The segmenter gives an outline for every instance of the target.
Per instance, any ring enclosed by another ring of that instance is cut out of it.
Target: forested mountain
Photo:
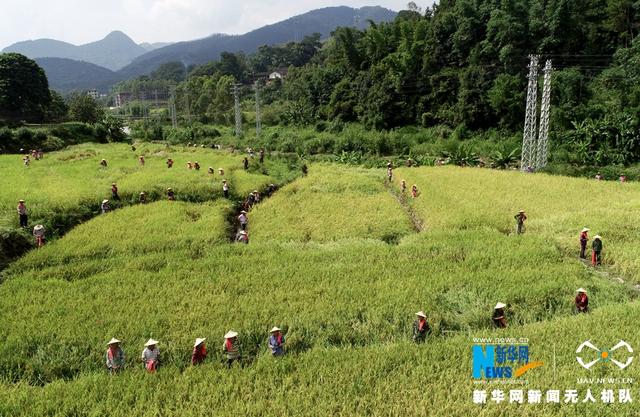
[[[152,51],[137,58],[129,65],[120,71],[125,78],[130,78],[149,73],[157,68],[161,64],[172,61],[182,62],[185,66],[202,64],[219,59],[222,52],[240,52],[251,53],[256,51],[260,46],[278,44],[299,40],[308,35],[319,32],[323,38],[327,38],[338,26],[353,26],[361,29],[367,27],[369,21],[378,22],[392,21],[397,13],[381,7],[364,7],[357,9],[346,7],[329,7],[308,12],[271,25],[266,26],[243,35],[234,36],[219,34],[213,35],[207,38],[188,42],[180,42]]]
[[[137,44],[122,31],[113,31],[102,40],[78,46],[65,42],[49,39],[30,40],[16,43],[4,49],[3,52],[18,52],[33,59],[40,58],[64,58],[91,63],[115,71],[130,63],[133,59],[147,52],[146,48]]]
[[[115,83],[121,79],[117,73],[105,68],[90,63],[68,59],[60,58],[39,58],[34,60],[44,69],[48,79],[50,87],[55,90],[62,91],[82,90],[97,89],[98,91],[105,92]]]

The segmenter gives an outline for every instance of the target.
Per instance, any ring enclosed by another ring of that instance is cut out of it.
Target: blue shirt
[[[269,346],[272,352],[272,355],[276,356],[280,356],[284,354],[284,350],[283,346],[285,341],[284,335],[281,336],[281,342],[279,345],[278,343],[275,335],[272,334],[269,339]]]

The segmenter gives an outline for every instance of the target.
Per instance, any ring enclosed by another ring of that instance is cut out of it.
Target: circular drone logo
[[[611,362],[621,369],[625,369],[632,363],[633,359],[632,355],[633,351],[632,347],[625,341],[621,340],[614,346],[607,350],[602,350],[595,346],[589,340],[584,342],[577,348],[576,353],[581,354],[585,348],[598,352],[597,358],[589,362],[585,362],[581,356],[576,357],[577,362],[583,367],[588,370],[600,361],[607,363]],[[612,357],[613,352],[621,348],[625,348],[628,354],[629,354],[625,362],[620,362]]]

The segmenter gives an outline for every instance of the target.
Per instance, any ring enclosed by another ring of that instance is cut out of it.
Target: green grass
[[[250,212],[250,245],[229,244],[231,202],[162,202],[126,208],[90,220],[58,240],[12,264],[0,289],[0,415],[348,415],[591,415],[634,416],[633,406],[606,407],[601,405],[479,406],[472,404],[471,352],[472,337],[528,337],[534,359],[546,361],[544,367],[529,372],[529,389],[581,389],[575,378],[589,375],[608,376],[604,367],[588,373],[575,362],[575,348],[587,338],[606,348],[621,339],[640,347],[635,321],[640,310],[635,291],[588,269],[576,259],[577,233],[585,223],[603,236],[610,270],[631,282],[637,281],[634,251],[615,239],[630,244],[636,235],[632,226],[614,235],[617,226],[636,218],[631,209],[640,203],[640,188],[554,177],[454,168],[398,169],[397,176],[419,185],[423,196],[407,203],[424,221],[426,231],[414,233],[407,213],[383,185],[385,171],[312,164],[309,175],[286,186]],[[115,378],[105,374],[102,363],[106,341],[113,336],[123,339],[129,370]],[[246,359],[244,368],[225,369],[220,349],[223,333],[232,328],[239,331]],[[147,338],[159,339],[165,366],[154,376],[145,374],[137,360]],[[424,308],[435,332],[426,345],[417,346],[410,342],[413,313]],[[285,329],[288,355],[275,361],[268,353],[266,336],[274,324]],[[195,337],[208,337],[210,356],[205,367],[189,367],[190,350]],[[509,330],[493,330],[490,317],[495,301],[508,302]],[[572,315],[574,290],[579,286],[589,289],[592,314]],[[520,207],[529,210],[530,220],[525,236],[513,236],[513,216]],[[598,204],[599,219],[591,219],[591,207],[575,210],[573,203],[585,194]],[[235,172],[245,185],[267,179],[258,172]],[[640,377],[634,364],[623,376]],[[281,167],[274,167],[278,177],[292,175]]]

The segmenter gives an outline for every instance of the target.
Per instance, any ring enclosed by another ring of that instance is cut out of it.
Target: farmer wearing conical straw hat
[[[430,327],[426,319],[426,314],[422,311],[420,311],[415,314],[416,318],[413,325],[413,340],[417,343],[421,343],[425,341],[427,336],[430,332]]]
[[[120,199],[118,192],[118,188],[116,183],[112,183],[111,188],[112,199],[117,201],[121,200]]]
[[[514,216],[516,220],[517,224],[517,234],[521,234],[525,231],[524,223],[526,219],[527,221],[527,217],[525,213],[525,210],[520,210],[519,213]]]
[[[152,373],[156,371],[159,365],[160,357],[160,353],[157,345],[159,342],[151,338],[145,343],[141,358],[148,372]]]
[[[247,212],[244,210],[243,209],[240,213],[239,217],[238,215],[238,220],[242,230],[246,230],[247,229],[248,221]]]
[[[167,197],[169,201],[175,201],[175,194],[171,187],[167,188]]]
[[[586,259],[586,250],[588,239],[589,241],[588,235],[589,229],[585,227],[586,228],[583,228],[580,234],[580,248],[581,246],[580,253],[580,258],[582,259]]]
[[[33,228],[33,232],[32,233],[34,237],[36,242],[36,246],[39,248],[43,246],[45,243],[45,228],[43,225],[39,224]]]
[[[102,214],[104,214],[110,211],[109,201],[108,199],[104,199],[101,204],[101,210]]]
[[[223,193],[224,197],[227,198],[229,197],[229,187],[228,183],[226,179],[223,179],[222,183]]]
[[[147,196],[146,192],[142,191],[144,192],[140,192],[139,197],[139,202],[142,204],[146,204],[147,202]]]
[[[234,361],[239,361],[241,358],[241,348],[240,343],[238,340],[238,333],[232,330],[228,331],[224,337],[225,341],[223,345],[223,351],[226,355],[227,359],[227,365],[230,367]]]
[[[507,326],[506,320],[505,317],[504,309],[506,306],[503,302],[498,302],[494,308],[492,319],[495,325],[499,328],[506,328]]]
[[[586,289],[580,288],[576,291],[575,304],[577,313],[587,313],[588,311],[588,297],[586,293]]]
[[[273,356],[280,356],[284,355],[284,347],[285,339],[281,332],[281,329],[277,327],[273,327],[270,331],[269,344],[270,349]]]
[[[20,227],[27,228],[28,224],[28,214],[24,199],[20,199],[18,204],[17,207],[17,212],[19,216]]]
[[[595,235],[592,244],[592,265],[594,266],[601,265],[601,254],[603,247],[602,241],[600,235]]]
[[[114,373],[122,370],[125,364],[125,357],[124,352],[120,346],[121,341],[115,338],[113,338],[107,343],[108,347],[106,353],[106,366],[110,373]]]
[[[194,344],[192,355],[192,365],[197,365],[201,363],[206,359],[207,353],[205,344],[206,338],[197,338]]]

